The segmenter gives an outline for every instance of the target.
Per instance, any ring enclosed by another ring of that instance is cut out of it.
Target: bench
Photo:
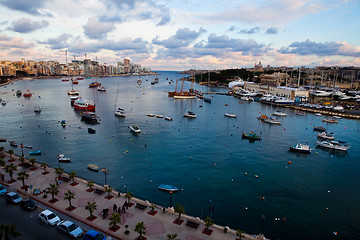
[[[197,229],[200,224],[192,221],[191,220],[187,220],[186,226],[187,226]]]
[[[135,207],[141,209],[141,210],[145,210],[147,207],[148,206],[138,203],[137,202]]]
[[[95,189],[95,191],[94,192],[98,194],[103,194],[106,192],[103,190],[99,189]]]
[[[70,178],[66,177],[62,177],[62,180],[65,182],[69,182],[70,180]]]

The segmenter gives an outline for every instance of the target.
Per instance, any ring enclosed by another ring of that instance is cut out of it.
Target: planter
[[[129,202],[131,203],[127,203],[127,205],[129,208],[133,206],[135,204],[133,203]]]
[[[111,227],[108,229],[114,232],[116,232],[119,228],[120,230],[120,226],[117,226],[116,224],[115,228]]]
[[[76,207],[72,206],[65,209],[68,211],[72,211],[76,209]]]
[[[74,182],[70,184],[71,186],[75,186],[79,184],[78,182]]]
[[[150,211],[146,213],[152,216],[156,215],[158,211],[153,210],[150,210]]]
[[[134,240],[147,240],[147,238],[143,236],[142,237],[138,237]]]
[[[98,218],[95,216],[88,216],[90,217],[85,218],[90,221],[93,221]]]
[[[86,191],[91,193],[92,192],[96,190],[94,189],[87,189]]]
[[[185,221],[181,219],[179,220],[178,218],[174,220],[173,223],[179,225],[180,225]]]
[[[37,170],[39,168],[35,167],[31,167],[30,170],[33,171]]]
[[[16,160],[14,159],[9,159],[8,162],[14,162]]]
[[[115,196],[110,195],[106,195],[108,196],[103,197],[109,200],[113,198]]]
[[[18,180],[12,179],[14,180],[10,180],[6,183],[11,184],[17,181]]]
[[[56,199],[52,199],[48,202],[54,204],[55,203],[59,201],[59,200],[55,198]]]
[[[210,236],[212,234],[213,230],[207,229],[205,228],[202,232],[202,233],[207,235]]]
[[[46,171],[41,173],[44,175],[46,175],[50,173],[51,172]]]

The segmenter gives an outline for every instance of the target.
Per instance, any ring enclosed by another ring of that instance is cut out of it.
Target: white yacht
[[[346,151],[348,150],[350,146],[346,145],[342,145],[342,144],[336,141],[332,141],[328,142],[329,141],[323,141],[321,142],[317,141],[318,146],[320,146],[326,148],[335,150]]]
[[[331,95],[332,93],[333,92],[328,92],[320,90],[316,90],[316,91],[311,92],[311,96],[312,95],[316,97],[327,97]]]
[[[226,113],[223,115],[226,117],[233,118],[237,118],[237,115],[236,114]]]

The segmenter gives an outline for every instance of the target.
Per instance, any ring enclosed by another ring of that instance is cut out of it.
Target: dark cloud
[[[178,29],[175,35],[171,36],[167,39],[163,40],[159,40],[158,38],[154,38],[152,41],[153,44],[160,45],[166,48],[179,48],[188,46],[195,40],[203,33],[206,32],[203,28],[200,28],[198,32],[190,30],[191,29],[185,28],[181,28],[183,29]]]
[[[278,33],[278,29],[274,27],[271,27],[267,29],[265,33],[268,34],[277,34]]]
[[[13,10],[15,10],[27,13],[32,15],[45,16],[51,16],[51,14],[45,11],[44,7],[45,3],[49,0],[0,0],[0,4],[4,6]]]
[[[344,45],[335,42],[331,42],[319,43],[311,41],[308,39],[302,42],[294,42],[287,47],[288,48],[283,48],[279,49],[279,52],[286,54],[291,54],[308,55],[312,55],[312,54],[320,56],[341,55],[340,48],[340,47]]]
[[[65,33],[55,38],[49,38],[45,41],[38,41],[39,44],[46,44],[50,45],[50,48],[53,49],[59,49],[68,48],[70,44],[69,44],[68,40],[73,36],[70,34],[65,34]]]
[[[231,26],[228,30],[228,31],[232,32],[236,30],[236,27],[235,26]]]
[[[114,30],[115,28],[115,24],[112,22],[102,22],[98,20],[95,18],[89,18],[87,24],[83,26],[84,32],[87,37],[91,39],[102,39],[106,37],[108,33]]]
[[[103,15],[98,18],[100,22],[113,22],[120,23],[124,21],[124,19],[120,16],[119,15],[113,16]]]
[[[143,12],[139,15],[141,20],[147,20],[152,18],[152,12],[150,11],[145,11],[147,12]]]
[[[260,28],[258,27],[253,27],[255,28],[246,29],[242,29],[237,33],[244,34],[254,34],[258,32],[259,32]]]
[[[162,16],[160,21],[155,25],[160,26],[168,24],[171,20],[171,19],[170,15],[167,14]]]
[[[37,22],[36,21],[32,22],[31,19],[27,18],[22,18],[12,22],[8,29],[9,30],[16,32],[23,33],[29,33],[37,30],[42,28],[46,28],[49,24],[50,23],[45,20]]]

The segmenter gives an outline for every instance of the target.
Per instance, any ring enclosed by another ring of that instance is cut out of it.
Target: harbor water
[[[104,173],[88,171],[87,164],[95,164],[108,170],[107,183],[120,192],[130,191],[137,197],[164,206],[180,204],[185,206],[186,214],[202,218],[210,215],[215,223],[255,234],[262,232],[271,239],[360,239],[359,225],[360,215],[360,160],[359,120],[339,119],[339,123],[323,123],[322,118],[309,113],[301,117],[290,109],[274,107],[257,102],[248,102],[226,95],[211,95],[212,103],[207,103],[200,99],[184,100],[169,98],[167,92],[175,89],[176,79],[182,76],[174,72],[159,72],[158,76],[105,77],[80,80],[74,87],[83,99],[95,100],[97,114],[101,119],[100,124],[92,125],[81,121],[80,112],[74,111],[67,93],[71,88],[71,84],[60,79],[32,80],[17,81],[0,89],[0,97],[8,103],[0,108],[0,137],[20,143],[32,145],[32,149],[23,148],[25,156],[29,158],[29,151],[41,150],[43,155],[31,157],[52,167],[58,167],[57,156],[62,153],[71,158],[73,162],[59,164],[67,172],[76,171],[79,176],[104,185]],[[335,139],[345,141],[351,146],[348,153],[337,152],[316,148],[317,132],[313,132],[313,126],[324,126],[326,130],[335,134]],[[257,120],[260,113],[270,115],[279,109],[288,115],[278,118],[282,125],[270,125]],[[289,146],[299,143],[308,144],[313,149],[310,155],[289,152]],[[241,133],[251,131],[262,137],[262,141],[250,142],[241,138]],[[159,184],[168,184],[180,188],[178,193],[169,194],[158,190]],[[108,91],[101,92],[89,87],[89,83],[98,80]],[[29,89],[33,94],[31,98],[17,97],[14,92],[19,89],[23,91]],[[130,132],[128,125],[137,124],[143,133],[137,135]],[[3,141],[0,145],[21,155],[21,147],[12,147]],[[115,117],[114,110],[119,107],[125,110],[126,118]],[[149,113],[172,117],[174,121],[167,121],[163,118],[147,117]],[[196,120],[182,117],[186,111],[193,111],[197,116]],[[226,112],[238,114],[236,119],[223,117]],[[209,92],[227,92],[227,89],[211,88]],[[194,88],[207,93],[207,88],[194,84]],[[155,77],[159,77],[159,84],[150,85]],[[34,113],[35,106],[41,106],[41,113]],[[94,128],[97,134],[89,134],[87,128]],[[60,120],[66,120],[67,126],[63,129]],[[184,88],[190,88],[190,83],[185,81]],[[136,84],[141,77],[142,85]]]

